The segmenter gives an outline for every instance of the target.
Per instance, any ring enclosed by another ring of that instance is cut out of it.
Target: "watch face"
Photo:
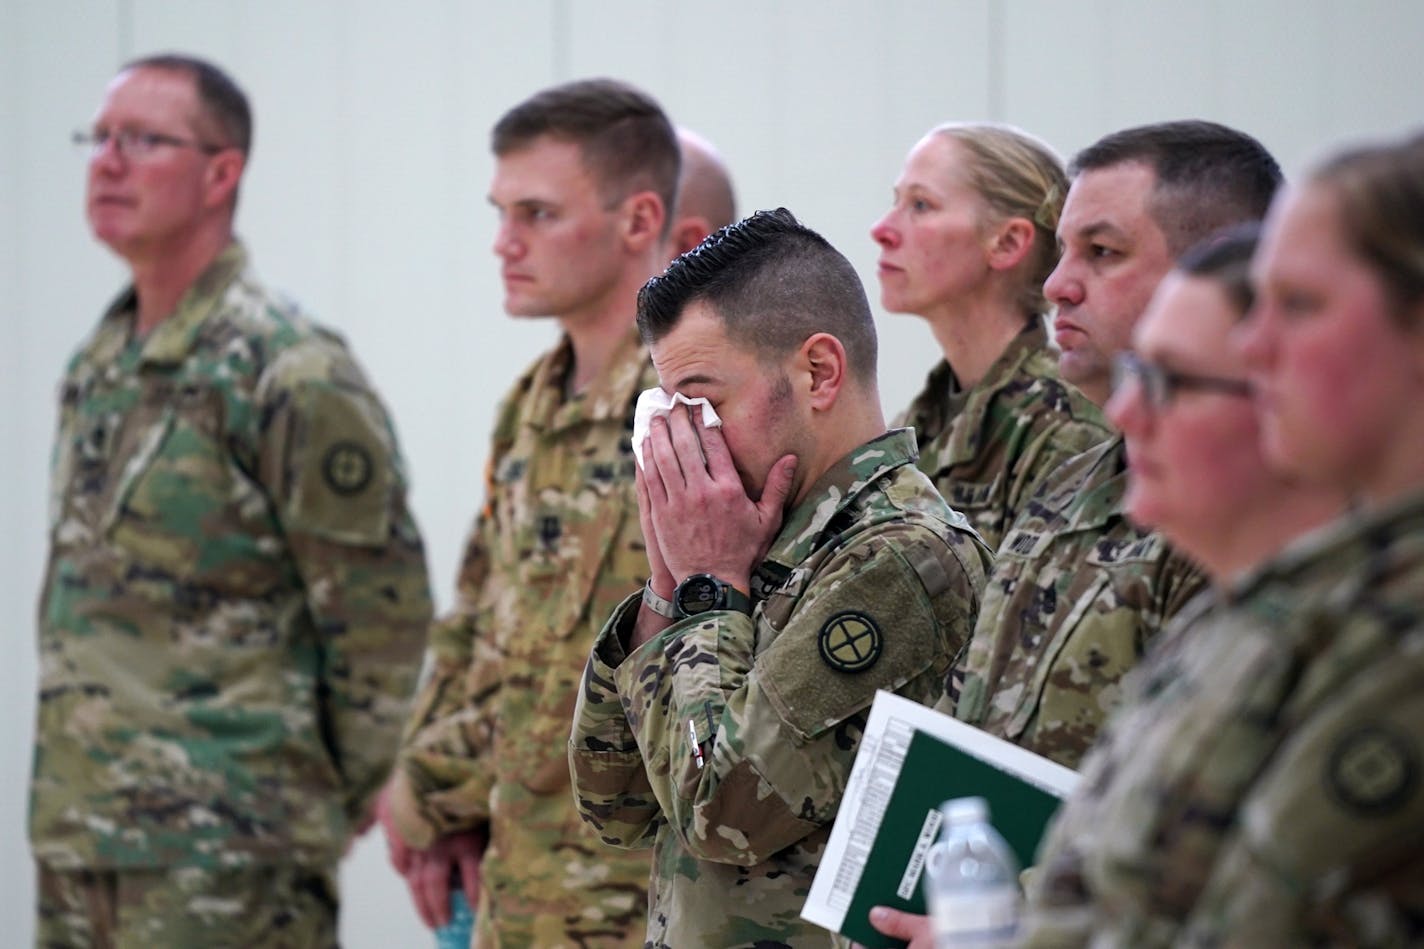
[[[677,605],[684,615],[694,615],[716,608],[721,600],[720,585],[716,579],[707,575],[694,575],[685,579],[678,587],[676,593]]]

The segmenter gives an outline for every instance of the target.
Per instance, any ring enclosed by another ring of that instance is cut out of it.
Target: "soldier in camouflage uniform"
[[[1075,768],[1117,696],[1117,681],[1141,656],[1148,641],[1204,584],[1200,573],[1158,535],[1126,518],[1127,457],[1120,437],[1065,463],[1046,480],[1001,543],[973,644],[958,671],[950,699],[955,716]],[[1174,256],[1219,227],[1262,216],[1281,177],[1273,158],[1251,137],[1210,123],[1182,122],[1124,130],[1089,147],[1074,160],[1074,180],[1058,227],[1063,257],[1044,288],[1059,307],[1055,320],[1064,376],[1100,405],[1107,400],[1109,358],[1127,345],[1134,325]]]
[[[565,749],[580,676],[597,630],[620,599],[647,579],[647,565],[635,497],[631,423],[637,394],[657,380],[632,318],[637,289],[665,263],[666,219],[678,183],[679,152],[673,129],[655,101],[634,88],[601,79],[548,88],[510,111],[493,129],[497,167],[490,195],[502,218],[495,248],[503,262],[507,311],[516,316],[556,315],[566,334],[523,375],[503,401],[495,425],[486,500],[467,546],[454,611],[433,627],[434,673],[421,693],[387,802],[393,854],[427,923],[448,919],[448,880],[455,869],[478,908],[476,946],[640,946],[646,907],[648,856],[609,849],[575,815]]]
[[[1424,938],[1424,782],[1424,678],[1418,658],[1424,648],[1424,526],[1420,327],[1424,306],[1424,137],[1403,144],[1369,147],[1337,156],[1277,202],[1254,266],[1262,297],[1242,342],[1259,392],[1263,449],[1287,477],[1357,497],[1359,510],[1302,540],[1179,625],[1129,682],[1129,697],[1084,767],[1084,782],[1051,831],[1030,897],[1031,945],[1236,946],[1417,946]]]
[[[601,632],[588,663],[569,749],[580,813],[610,844],[654,848],[647,945],[662,947],[790,946],[825,940],[825,933],[798,918],[842,795],[874,692],[885,688],[927,704],[938,698],[950,661],[970,632],[989,554],[916,467],[912,432],[886,431],[876,395],[874,330],[863,290],[847,260],[782,209],[758,214],[715,235],[642,289],[638,318],[665,392],[707,398],[724,424],[706,428],[681,411],[653,423],[639,480],[651,578],[642,595],[628,596]]]
[[[422,544],[405,502],[405,476],[387,414],[343,343],[258,283],[232,230],[232,214],[251,136],[247,101],[231,80],[206,62],[168,55],[130,63],[113,80],[91,130],[87,212],[94,234],[130,264],[134,278],[66,369],[52,473],[51,549],[40,607],[40,692],[29,832],[39,869],[39,945],[315,946],[336,944],[336,866],[388,774],[431,614]]]
[[[894,191],[894,204],[870,232],[882,249],[879,270],[882,303],[890,312],[914,312],[930,323],[945,357],[930,373],[924,390],[895,424],[915,427],[921,451],[920,465],[954,509],[964,514],[989,545],[995,549],[1043,475],[1068,459],[1111,436],[1098,408],[1059,377],[1042,318],[1048,307],[1041,285],[1058,259],[1054,230],[1069,186],[1058,158],[1044,144],[1008,126],[950,124],[934,129],[912,149]]]
[[[1120,436],[1065,463],[1045,478],[999,547],[972,642],[953,672],[942,710],[1069,767],[1077,767],[1120,694],[1120,678],[1139,661],[1150,640],[1206,583],[1199,569],[1150,529],[1136,525],[1127,518],[1128,457]],[[1243,133],[1211,123],[1188,121],[1138,127],[1111,134],[1078,154],[1072,165],[1074,178],[1058,229],[1063,256],[1044,288],[1058,307],[1054,322],[1062,375],[1100,406],[1109,398],[1111,357],[1128,346],[1133,328],[1175,256],[1219,228],[1262,216],[1281,178],[1278,166],[1261,144]],[[911,936],[921,927],[893,909],[872,910],[872,923],[888,934]]]

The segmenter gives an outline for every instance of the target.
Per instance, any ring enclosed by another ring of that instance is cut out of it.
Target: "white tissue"
[[[655,418],[666,417],[677,404],[702,407],[702,423],[706,427],[721,427],[721,419],[705,397],[690,399],[679,392],[669,396],[660,388],[654,387],[641,392],[636,402],[632,438],[632,447],[640,468],[644,466],[642,454],[643,444],[648,435],[651,421]]]

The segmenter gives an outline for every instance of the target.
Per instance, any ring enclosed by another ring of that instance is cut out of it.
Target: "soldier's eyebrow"
[[[682,377],[677,380],[673,391],[677,392],[684,391],[687,386],[695,384],[706,385],[715,385],[719,384],[720,380],[703,372],[694,372]]]
[[[1075,236],[1081,241],[1090,241],[1100,238],[1106,238],[1118,241],[1128,241],[1128,235],[1119,227],[1110,221],[1102,220],[1097,220],[1081,228]]]

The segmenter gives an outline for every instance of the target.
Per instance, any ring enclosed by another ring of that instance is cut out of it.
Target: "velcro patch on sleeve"
[[[876,544],[874,549],[860,548],[837,555],[838,562],[814,580],[773,646],[757,659],[757,673],[768,696],[785,723],[803,739],[812,738],[870,705],[877,689],[894,690],[933,667],[948,663],[948,651],[921,578],[901,553],[888,544]]]
[[[287,511],[288,527],[344,543],[374,546],[384,544],[389,537],[395,474],[390,444],[380,412],[360,394],[329,385],[308,385],[297,395],[298,403],[289,456],[293,488]]]

